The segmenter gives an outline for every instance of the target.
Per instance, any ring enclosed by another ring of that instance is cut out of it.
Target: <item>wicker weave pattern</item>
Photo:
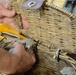
[[[41,11],[41,9],[37,10],[33,10],[25,9],[21,7],[19,7],[19,3],[20,1],[20,5],[23,1],[23,0],[21,1],[17,0],[17,1],[13,1],[15,2],[11,4],[13,5],[11,5],[14,10],[15,8],[17,12],[22,14],[26,16],[26,19],[29,23],[29,28],[25,33],[25,35],[27,35],[35,39],[40,40],[46,45],[52,46],[50,45],[52,44],[57,48],[63,49],[71,51],[76,52],[76,24],[75,20],[76,22],[76,16],[74,20],[74,21],[66,15],[64,13],[57,11],[57,10],[50,7],[45,7],[45,10],[42,9]],[[18,26],[20,21],[17,20],[18,22]],[[17,17],[16,17],[15,21],[16,21]],[[17,2],[17,4],[15,3]]]
[[[57,48],[58,50],[58,48],[71,53],[76,53],[76,19],[72,20],[66,15],[61,12],[58,11],[54,9],[48,7],[49,10],[50,8],[50,11],[46,10],[43,11],[39,10],[35,10],[33,11],[29,10],[25,10],[25,11],[27,15],[23,14],[26,16],[28,23],[29,21],[29,26],[30,28],[24,32],[23,30],[23,34],[27,35],[32,38],[37,40],[41,40],[43,43],[43,45],[39,45],[38,50],[39,48],[39,53],[38,53],[40,60],[40,65],[39,63],[35,69],[34,68],[33,74],[38,75],[38,74],[43,75],[47,75],[45,74],[52,75],[62,75],[58,72],[63,68],[61,67],[68,66],[63,62],[61,60],[60,64],[55,64],[56,61],[53,59],[51,58],[53,57],[52,53],[49,53],[56,50]],[[44,12],[43,13],[43,14],[40,13]],[[48,47],[49,45],[50,49]],[[51,70],[51,74],[50,72]],[[57,68],[58,67],[60,68]]]
[[[27,30],[22,30],[22,33],[26,36],[30,36],[28,37],[35,39],[35,40],[39,40],[43,43],[42,44],[38,46],[38,53],[39,59],[39,63],[32,72],[31,75],[33,72],[33,75],[61,75],[60,72],[60,70],[64,67],[69,65],[71,66],[73,65],[70,65],[70,61],[68,62],[68,60],[64,58],[63,59],[68,63],[63,62],[65,61],[60,61],[60,63],[56,63],[56,60],[53,59],[54,53],[52,52],[54,52],[58,49],[60,49],[64,51],[76,54],[76,17],[71,18],[70,19],[71,15],[70,13],[68,17],[68,14],[63,13],[63,11],[57,11],[60,9],[55,9],[54,7],[54,9],[48,5],[44,6],[43,7],[45,8],[41,8],[37,10],[30,10],[25,8],[25,9],[21,7],[20,8],[20,4],[24,1],[22,0],[16,0],[18,1],[12,0],[15,2],[11,3],[13,2],[10,3],[12,7],[11,8],[11,9],[15,9],[16,10],[18,14],[23,14],[26,18],[27,22],[28,20],[29,25],[29,29]],[[74,67],[76,67],[76,60],[75,62],[73,59],[71,63],[74,63],[75,64]],[[19,22],[18,20],[16,23],[16,25],[18,21]],[[17,19],[17,18],[18,17],[14,18]],[[17,5],[16,3],[17,1]]]
[[[71,20],[68,16],[64,15],[61,15],[63,14],[55,10],[52,10],[51,8],[51,12],[46,10],[45,9],[43,15],[40,15],[40,11],[39,10],[37,11],[32,11],[35,13],[31,13],[33,12],[29,10],[28,13],[30,14],[25,13],[28,15],[26,16],[30,26],[30,28],[24,33],[35,39],[40,40],[46,45],[49,45],[51,48],[52,49],[51,45],[55,45],[54,46],[57,50],[58,48],[71,51],[76,52],[76,36],[75,38],[76,34],[76,27],[75,22],[73,25]]]

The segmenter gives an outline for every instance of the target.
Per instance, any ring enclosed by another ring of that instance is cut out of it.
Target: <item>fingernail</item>
[[[13,17],[15,14],[15,10],[11,10],[13,11],[5,9],[6,12],[3,12],[3,16],[4,15],[8,17]]]
[[[14,11],[16,10],[12,10],[12,12],[11,10],[9,16],[12,17],[14,16],[16,12]]]

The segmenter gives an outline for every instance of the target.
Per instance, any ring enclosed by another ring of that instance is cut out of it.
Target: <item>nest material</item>
[[[11,0],[9,4],[9,8],[11,9],[15,9],[17,12],[17,14],[21,14],[25,16],[27,21],[28,21],[29,25],[29,29],[27,30],[22,30],[21,28],[22,33],[26,36],[30,36],[29,37],[34,39],[36,40],[40,40],[42,42],[38,47],[38,53],[39,63],[34,67],[32,71],[28,72],[31,73],[33,75],[61,75],[60,70],[61,70],[66,66],[72,66],[76,71],[76,60],[75,60],[68,56],[64,54],[61,55],[61,59],[62,59],[58,64],[57,60],[53,59],[53,57],[57,49],[61,49],[64,53],[65,52],[72,54],[76,54],[76,18],[75,16],[71,17],[73,16],[70,17],[71,14],[69,14],[69,16],[62,11],[58,11],[60,10],[56,8],[56,9],[51,6],[48,5],[43,5],[40,9],[34,10],[30,10],[22,7],[21,5],[24,0],[13,0],[13,1]],[[21,26],[20,18],[19,17],[21,16],[16,16],[18,17],[14,17],[14,20],[18,28],[19,27]],[[46,2],[44,3],[46,4]],[[75,56],[76,58],[76,55]]]

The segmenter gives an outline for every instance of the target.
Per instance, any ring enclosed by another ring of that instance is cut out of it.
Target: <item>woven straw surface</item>
[[[12,3],[17,11],[19,12],[17,13],[20,13],[26,16],[26,18],[29,23],[29,29],[24,33],[31,37],[35,39],[40,40],[46,44],[47,45],[51,46],[51,44],[57,48],[68,50],[70,51],[70,50],[74,52],[76,51],[76,22],[72,20],[66,15],[61,12],[58,11],[54,9],[52,9],[48,7],[47,8],[51,11],[45,10],[42,9],[42,8],[38,10],[32,10],[24,9],[18,6],[21,6],[19,5],[18,4],[17,6],[18,3],[19,4],[18,2],[22,2],[18,0],[16,4],[16,2],[16,1],[13,3]],[[18,24],[20,21],[19,22],[17,18]],[[15,20],[16,22],[16,19]]]
[[[27,30],[23,30],[21,29],[23,34],[26,36],[30,36],[28,37],[35,39],[35,40],[39,40],[43,43],[42,44],[38,46],[38,50],[39,62],[35,68],[33,69],[31,74],[36,75],[61,75],[60,70],[64,69],[62,68],[66,66],[71,66],[67,59],[64,60],[66,61],[61,60],[58,64],[57,62],[54,58],[53,60],[54,53],[52,52],[54,52],[58,49],[60,49],[69,53],[73,53],[76,54],[76,17],[73,19],[68,16],[64,13],[52,8],[47,6],[43,6],[39,9],[35,10],[31,10],[24,8],[21,7],[21,5],[23,1],[24,0],[13,0],[13,3],[11,0],[10,5],[10,9],[14,9],[16,10],[18,14],[23,14],[26,18],[27,22],[28,20],[29,25],[29,29]],[[19,25],[19,21],[18,19],[19,15],[18,17],[14,17],[15,22],[17,26]],[[76,62],[75,60],[75,65],[74,65],[76,68]]]

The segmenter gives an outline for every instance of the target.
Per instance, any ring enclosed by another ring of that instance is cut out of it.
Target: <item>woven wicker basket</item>
[[[76,71],[76,58],[75,58],[70,57],[70,55],[74,54],[75,56],[76,57],[76,17],[72,14],[65,11],[64,10],[57,7],[53,5],[51,5],[45,1],[43,5],[40,9],[35,10],[31,10],[24,8],[21,7],[21,5],[24,0],[11,0],[10,5],[9,3],[9,8],[11,9],[15,9],[17,12],[17,14],[23,14],[26,18],[27,22],[28,20],[29,25],[29,29],[27,30],[25,30],[21,29],[22,33],[26,36],[28,36],[33,39],[38,40],[42,41],[41,42],[41,43],[38,47],[38,57],[39,61],[33,69],[28,73],[26,74],[29,75],[58,75],[63,75],[59,72],[65,67],[73,67],[74,69]],[[60,62],[57,62],[57,60],[53,58],[55,54],[58,49],[62,50],[61,51],[60,60],[61,58]],[[14,17],[14,20],[17,26],[20,27],[21,23],[20,20],[19,15],[18,15]],[[76,73],[75,71],[75,73],[76,75]]]

